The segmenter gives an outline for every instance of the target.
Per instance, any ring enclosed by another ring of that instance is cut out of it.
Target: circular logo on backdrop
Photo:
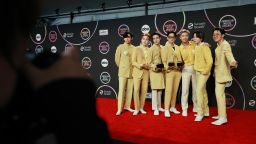
[[[99,51],[103,54],[107,54],[108,53],[110,48],[109,43],[108,43],[105,41],[104,41],[100,43],[99,47]]]
[[[225,86],[226,87],[230,87],[232,85],[232,81],[228,81]]]
[[[255,68],[256,66],[256,58],[254,62]]]
[[[103,85],[99,87],[96,91],[95,96],[98,97],[104,97],[117,98],[117,94],[115,90],[115,88],[114,90],[111,86],[107,85]]]
[[[119,26],[118,29],[118,34],[120,37],[124,37],[123,36],[124,33],[129,31],[129,27],[125,24],[123,24]]]
[[[109,73],[107,72],[102,72],[100,76],[100,81],[104,84],[108,84],[110,82],[111,78]]]
[[[37,41],[41,41],[41,34],[36,34],[36,39]]]
[[[163,30],[165,33],[166,34],[168,33],[166,32],[175,31],[176,31],[177,27],[177,26],[176,22],[172,20],[170,20],[166,21],[163,25]]]
[[[255,100],[250,100],[249,102],[249,106],[253,106],[251,107],[255,106]]]
[[[146,24],[141,27],[141,32],[145,34],[145,33],[149,33],[150,29],[149,25]]]
[[[66,44],[65,47],[65,52],[66,54],[69,50],[70,49],[73,47],[71,44]]]
[[[80,33],[81,38],[84,40],[86,40],[90,38],[90,30],[87,28],[83,28]]]
[[[108,60],[106,59],[102,59],[101,63],[102,67],[107,67],[108,65]]]
[[[58,52],[57,51],[57,50],[56,46],[52,46],[51,48],[51,52],[54,53]]]
[[[36,54],[43,53],[43,47],[41,45],[37,45],[39,46],[36,46],[35,51]]]
[[[81,63],[83,68],[85,69],[89,69],[91,67],[92,63],[90,58],[89,57],[85,57],[83,58]]]
[[[252,45],[256,50],[256,34],[252,39]]]
[[[193,23],[189,23],[188,25],[188,29],[193,29]]]
[[[256,90],[256,76],[254,76],[251,80],[251,85],[252,89]]]
[[[237,21],[236,23],[236,18],[234,16],[230,15],[224,15],[224,16],[220,18],[219,22],[219,26],[225,30],[226,31],[230,31],[234,29],[236,25]]]
[[[50,42],[55,42],[57,39],[57,33],[54,31],[50,31],[49,34],[49,38]]]
[[[234,96],[228,93],[225,93],[226,97],[226,105],[227,109],[233,108],[235,104],[235,100]]]

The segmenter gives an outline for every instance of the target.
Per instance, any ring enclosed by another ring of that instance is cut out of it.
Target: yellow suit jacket
[[[193,65],[194,63],[194,56],[195,58],[194,54],[195,46],[196,45],[193,41],[189,41],[189,45],[186,47],[182,44],[179,46],[182,57],[184,61],[185,65]]]
[[[180,54],[180,51],[179,46],[178,46],[174,44],[174,49],[169,43],[165,43],[167,44],[161,49],[161,55],[162,61],[164,65],[166,72],[168,73],[172,70],[168,70],[168,63],[170,62],[174,62],[175,64],[175,66],[177,66],[177,62],[180,61],[182,61]]]
[[[215,80],[220,83],[225,83],[223,82],[231,81],[232,79],[230,67],[230,64],[234,61],[235,61],[230,45],[225,39],[220,45],[217,45],[217,48],[215,50],[215,66],[214,70],[215,74]]]
[[[209,74],[213,63],[213,60],[210,48],[203,43],[199,44],[201,45],[195,47],[195,54],[194,69],[197,71],[201,72],[203,74]]]
[[[137,47],[134,50],[132,57],[133,72],[132,75],[134,78],[141,78],[143,74],[143,72],[149,71],[148,70],[142,69],[142,65],[145,64],[150,64],[149,58],[151,54],[151,52],[149,48],[147,47],[145,47],[141,45]],[[147,55],[144,54],[144,50],[143,49],[145,48]]]
[[[151,51],[151,55],[149,59],[151,65],[150,74],[151,89],[164,89],[165,85],[164,87],[164,77],[163,72],[157,72],[156,69],[156,65],[158,64],[162,64],[161,55],[161,50],[163,46],[160,45],[160,46],[154,44],[150,49]]]
[[[124,44],[119,45],[116,50],[115,57],[115,62],[119,69],[118,72],[118,76],[121,77],[132,78],[132,54],[135,47],[133,45],[124,43]]]

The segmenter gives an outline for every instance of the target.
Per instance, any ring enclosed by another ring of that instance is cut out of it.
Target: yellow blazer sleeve
[[[232,51],[230,45],[224,45],[223,50],[225,56],[229,64],[230,64],[235,61],[234,57],[232,53]]]
[[[182,61],[181,54],[181,52],[179,46],[177,46],[175,52],[175,56],[177,59],[177,61]]]
[[[115,55],[115,62],[118,68],[119,66],[121,55],[121,47],[119,47],[121,46],[117,47]]]
[[[202,73],[206,74],[210,73],[212,67],[213,61],[213,60],[210,48],[208,46],[204,46],[206,47],[203,47],[204,58],[206,62],[206,64],[205,71]]]
[[[161,49],[161,56],[162,62],[164,65],[164,69],[167,70],[168,69],[167,58],[167,52],[165,47]]]
[[[135,48],[132,55],[132,65],[135,67],[139,69],[141,69],[142,65],[137,62],[137,60],[138,48]]]

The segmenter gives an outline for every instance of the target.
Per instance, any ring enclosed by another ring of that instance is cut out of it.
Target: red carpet
[[[246,111],[234,109],[228,109],[228,124],[220,126],[215,126],[210,123],[214,120],[211,117],[203,119],[201,123],[194,122],[194,113],[189,109],[189,117],[182,117],[181,114],[177,115],[171,114],[171,118],[165,118],[163,113],[160,114],[160,116],[154,116],[151,107],[151,103],[147,102],[144,109],[148,112],[145,116],[140,113],[138,116],[133,116],[131,112],[125,111],[119,116],[115,116],[117,109],[117,100],[108,98],[97,98],[97,106],[99,115],[107,122],[111,137],[114,139],[130,142],[141,143],[155,144],[170,143],[191,143],[218,144],[255,144],[256,142],[255,138],[256,134],[256,111]],[[217,108],[210,108],[211,116],[217,114]],[[180,105],[176,109],[181,110]]]

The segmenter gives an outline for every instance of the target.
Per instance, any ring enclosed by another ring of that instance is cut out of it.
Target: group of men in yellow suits
[[[184,29],[179,32],[179,36],[182,44],[178,47],[175,42],[177,36],[175,32],[168,32],[165,46],[160,45],[161,35],[158,33],[153,33],[152,38],[154,43],[151,48],[148,48],[148,44],[152,35],[147,33],[141,35],[141,45],[135,48],[131,43],[133,36],[130,32],[126,32],[123,36],[124,40],[124,44],[119,45],[116,51],[115,60],[119,70],[118,75],[119,79],[118,108],[116,115],[122,114],[123,100],[125,96],[125,104],[124,109],[134,113],[132,114],[137,116],[139,112],[146,114],[144,107],[149,81],[152,91],[152,110],[154,111],[154,115],[159,115],[159,111],[164,113],[165,117],[170,117],[170,112],[177,114],[181,113],[175,108],[177,93],[181,78],[182,80],[182,92],[181,96],[182,116],[187,116],[189,88],[190,82],[192,80],[192,90],[193,112],[197,112],[195,121],[200,122],[205,116],[209,116],[208,98],[206,88],[206,83],[210,75],[213,62],[211,51],[208,43],[204,43],[204,32],[198,31],[193,33],[193,41],[189,41],[189,31]],[[231,69],[237,67],[237,62],[234,58],[229,43],[224,39],[225,31],[221,28],[215,28],[213,31],[213,40],[217,43],[217,47],[215,50],[215,65],[214,69],[215,83],[215,90],[218,108],[218,116],[212,117],[217,120],[211,123],[215,125],[221,125],[227,123],[227,119],[225,97],[225,84],[232,79],[231,74]],[[161,97],[163,89],[165,89],[164,104],[164,110],[161,106]],[[135,110],[130,108],[131,104],[132,94],[134,97],[134,104]]]

